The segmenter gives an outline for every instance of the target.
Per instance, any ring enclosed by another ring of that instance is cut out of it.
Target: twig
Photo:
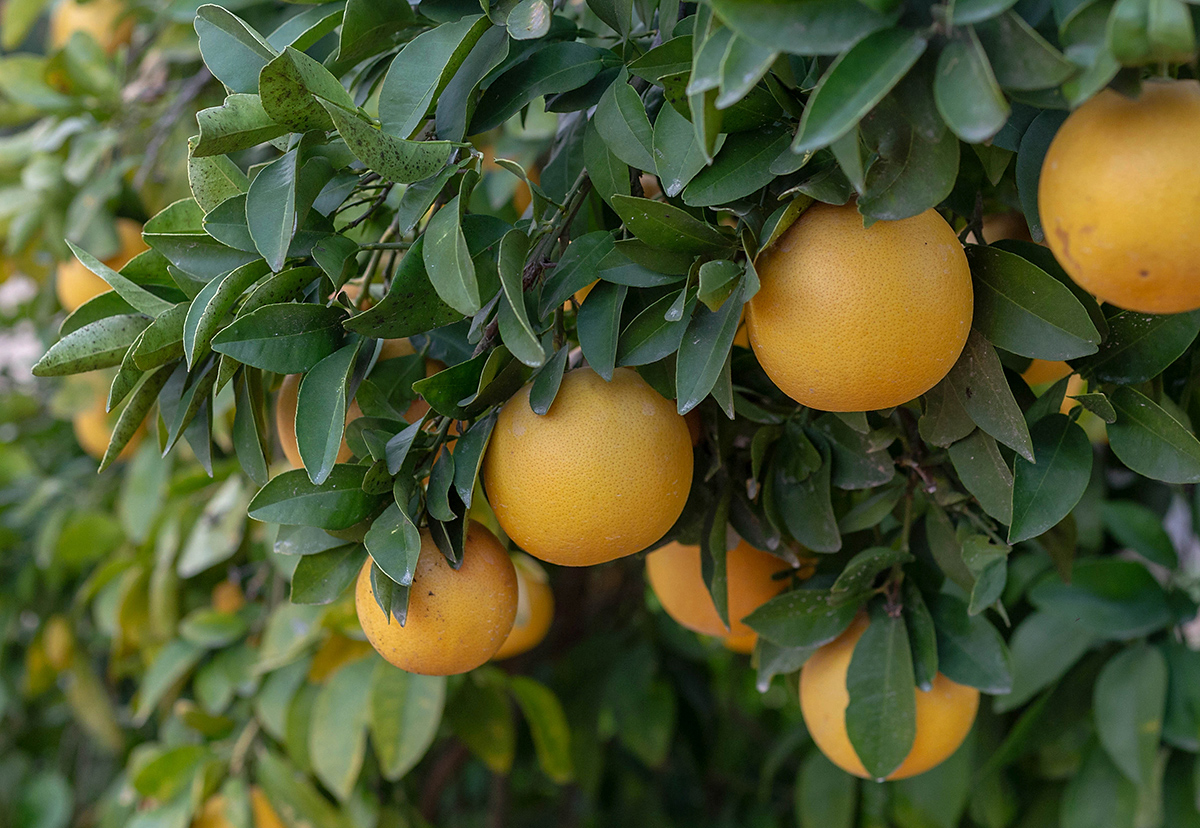
[[[356,227],[372,216],[384,202],[392,189],[393,182],[388,182],[380,191],[371,205],[363,214],[346,225],[342,230],[343,233]]]

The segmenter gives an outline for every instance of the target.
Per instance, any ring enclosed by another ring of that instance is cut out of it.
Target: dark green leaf
[[[789,139],[787,131],[781,128],[766,128],[759,131],[739,133],[730,137],[717,154],[712,166],[699,171],[684,191],[684,202],[693,206],[710,206],[732,202],[755,192],[773,181],[775,176],[770,169],[771,162],[786,149]]]
[[[641,98],[629,83],[626,73],[620,73],[604,93],[598,105],[592,122],[607,146],[621,161],[639,170],[654,170],[655,166],[651,151],[652,139],[652,130]]]
[[[1031,462],[1034,458],[1032,442],[1024,417],[1014,398],[994,349],[980,333],[973,329],[969,335],[962,354],[946,378],[961,406],[981,429]]]
[[[603,57],[600,51],[585,44],[571,41],[545,45],[492,81],[480,100],[468,130],[469,135],[494,129],[514,115],[535,98],[550,94],[565,92],[582,86],[598,74],[603,65]]]
[[[1036,611],[1025,618],[1016,628],[1010,642],[1012,662],[1012,692],[998,697],[995,702],[996,712],[1006,712],[1021,706],[1037,693],[1063,676],[1095,642],[1095,636],[1086,628],[1076,623],[1064,623],[1062,616]]]
[[[1156,763],[1165,710],[1168,676],[1166,659],[1158,649],[1140,643],[1123,650],[1107,662],[1097,678],[1094,697],[1095,718],[1099,740],[1111,759],[1130,781],[1139,786],[1149,783]]]
[[[118,315],[100,319],[74,331],[53,345],[33,367],[33,374],[40,377],[57,376],[86,372],[120,364],[128,348],[151,322],[149,318],[139,315]]]
[[[1173,544],[1163,525],[1163,520],[1157,514],[1141,504],[1130,500],[1106,500],[1101,506],[1101,515],[1104,527],[1121,545],[1134,549],[1148,560],[1172,570],[1178,566],[1178,557]]]
[[[1032,90],[1045,89],[1059,85],[1078,71],[1077,67],[1058,52],[1014,10],[977,25],[976,31],[994,70],[995,76],[1001,87],[1014,90]]]
[[[981,143],[989,139],[1003,127],[1010,113],[1010,109],[998,84],[987,57],[974,30],[966,29],[962,37],[951,40],[943,49],[938,60],[934,89],[934,97],[939,113],[953,132],[961,139],[970,143]],[[960,12],[956,6],[956,18]]]
[[[408,141],[383,132],[373,124],[356,113],[322,99],[321,104],[326,109],[351,152],[370,169],[397,183],[415,183],[436,174],[448,161],[455,146],[448,141]]]
[[[682,209],[666,203],[626,196],[614,196],[612,200],[613,208],[636,236],[649,245],[672,251],[684,253],[702,253],[726,250],[732,246],[731,241],[714,227],[694,218]]]
[[[266,41],[244,21],[224,8],[216,5],[202,5],[197,11],[194,24],[199,40],[200,50],[206,64],[230,91],[237,93],[257,92],[259,72],[276,54]]]
[[[298,561],[292,577],[290,601],[297,604],[314,604],[323,605],[331,603],[341,596],[353,581],[362,567],[366,552],[360,544],[351,543],[327,551],[301,557]]]
[[[1172,623],[1172,615],[1163,589],[1141,563],[1130,560],[1105,558],[1080,560],[1075,563],[1070,584],[1065,583],[1054,573],[1046,574],[1031,590],[1029,596],[1032,603],[1041,610],[1081,626],[1098,636],[1119,640],[1125,640],[1152,633]]]
[[[698,305],[692,316],[679,348],[676,369],[677,408],[680,414],[685,414],[701,402],[713,389],[723,368],[727,363],[742,311],[747,282],[743,280],[718,311],[714,312],[702,304]]]
[[[1092,741],[1080,767],[1071,777],[1066,788],[1063,792],[1058,825],[1062,828],[1090,828],[1097,825],[1104,825],[1108,828],[1133,828],[1138,807],[1138,791],[1136,786],[1124,778],[1101,747]]]
[[[788,0],[713,0],[713,11],[738,34],[769,48],[786,53],[808,55],[834,55],[850,47],[872,32],[894,23],[899,13],[881,14],[860,3],[845,3],[840,0],[809,0],[799,3]]]
[[[1108,319],[1109,334],[1095,355],[1074,365],[1084,376],[1130,386],[1155,378],[1183,354],[1200,333],[1200,313],[1195,312],[1156,316],[1121,310]]]
[[[966,488],[979,502],[984,511],[1005,525],[1011,524],[1012,518],[1014,476],[1000,453],[995,440],[980,430],[974,430],[969,436],[950,445],[949,455],[956,471]]]
[[[810,589],[799,589],[787,592],[772,599],[744,618],[744,622],[766,639],[784,647],[818,647],[835,639],[846,629],[857,614],[859,606],[857,602],[837,599],[829,592]]]
[[[580,308],[577,320],[579,341],[584,355],[592,369],[605,379],[610,381],[615,364],[620,326],[621,311],[628,287],[607,282],[600,282],[593,288]]]
[[[1057,524],[1071,511],[1082,496],[1090,478],[1092,462],[1092,448],[1085,432],[1064,415],[1054,414],[1039,420],[1031,430],[1036,464],[1018,456],[1015,460],[1011,525],[1008,537],[1010,544],[1036,537]]]
[[[565,784],[573,779],[574,771],[571,749],[571,730],[561,704],[553,692],[543,684],[525,676],[515,676],[509,681],[509,686],[530,728],[539,765],[543,771],[556,784]]]
[[[1200,444],[1194,435],[1169,413],[1133,388],[1121,385],[1112,392],[1110,400],[1117,415],[1117,420],[1106,428],[1112,450],[1121,461],[1132,470],[1153,479],[1171,483],[1189,483],[1200,482]]]
[[[899,766],[911,750],[916,734],[916,698],[912,656],[903,619],[889,617],[880,605],[872,609],[870,623],[855,646],[846,677],[849,702],[845,712],[846,731],[855,752],[871,777],[881,781]]]
[[[378,499],[366,494],[361,487],[366,467],[338,464],[324,484],[313,485],[303,469],[283,472],[275,477],[255,495],[249,506],[249,516],[259,521],[308,526],[334,530],[346,529],[369,516]]]
[[[1013,689],[1013,660],[998,631],[982,614],[970,615],[966,604],[955,597],[942,593],[933,606],[933,615],[937,633],[939,669],[946,677],[958,683],[975,687],[986,693],[1003,696]]]
[[[420,533],[406,511],[393,501],[373,522],[365,537],[364,542],[376,565],[393,581],[403,587],[411,584],[421,547]]]

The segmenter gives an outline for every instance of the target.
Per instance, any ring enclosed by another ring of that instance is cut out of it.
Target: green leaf
[[[551,23],[551,8],[547,0],[521,0],[509,13],[504,24],[514,40],[531,40],[543,37],[549,32]]]
[[[1059,824],[1063,828],[1091,828],[1097,825],[1104,825],[1108,828],[1134,828],[1138,802],[1138,791],[1135,785],[1127,780],[1100,747],[1092,741],[1080,767],[1071,777],[1062,795]]]
[[[713,389],[721,372],[730,358],[730,352],[740,319],[747,283],[743,280],[722,306],[715,313],[702,304],[697,306],[685,331],[678,355],[676,369],[676,385],[677,407],[680,414],[685,414],[701,402]]]
[[[203,229],[208,235],[227,246],[241,251],[257,254],[257,249],[249,230],[246,208],[246,194],[237,194],[225,200],[206,214],[203,221]]]
[[[387,134],[356,113],[330,102],[319,101],[329,114],[350,151],[365,165],[385,178],[396,183],[411,184],[433,176],[447,163],[454,149],[454,144],[447,141],[409,141]]]
[[[980,689],[984,693],[1002,696],[1013,690],[1013,660],[1000,634],[983,614],[969,614],[967,605],[953,596],[943,593],[938,596],[932,610],[937,637],[939,671],[955,682]]]
[[[652,151],[655,161],[655,170],[666,196],[674,198],[705,167],[706,159],[703,151],[697,142],[695,130],[692,124],[672,106],[664,106],[659,112],[654,125],[652,139]],[[722,146],[725,139],[723,135],[718,141],[717,150]]]
[[[247,500],[241,481],[237,476],[230,476],[206,502],[198,520],[194,525],[176,563],[176,570],[181,577],[190,578],[233,556],[242,540],[246,524],[244,516]]]
[[[293,824],[305,824],[320,828],[353,828],[355,823],[332,804],[309,780],[308,776],[299,772],[268,749],[260,749],[255,762],[256,780],[262,787],[277,812],[294,820]],[[307,750],[308,734],[303,734],[302,749]],[[289,752],[295,756],[295,751],[289,744]]]
[[[923,395],[925,410],[918,422],[919,433],[922,439],[935,446],[946,447],[970,434],[975,428],[974,422],[963,406],[950,380],[945,378]]]
[[[969,143],[981,143],[991,138],[1003,127],[1009,116],[1010,109],[996,79],[983,47],[973,29],[966,29],[962,36],[949,41],[939,56],[934,86],[934,98],[938,112],[956,136]],[[955,16],[960,14],[956,5]]]
[[[347,330],[378,338],[399,338],[425,332],[461,320],[463,315],[442,301],[430,281],[424,260],[424,235],[408,250],[393,273],[388,292],[380,302],[365,312],[352,317],[344,322]]]
[[[200,50],[206,64],[217,78],[234,93],[252,93],[257,91],[260,70],[277,55],[267,42],[245,22],[224,8],[216,5],[203,5],[197,10],[194,24],[199,40]]]
[[[566,716],[557,697],[548,687],[526,676],[513,676],[509,682],[509,686],[530,728],[539,765],[543,771],[556,784],[566,784],[574,778],[574,770],[570,743],[571,731]]]
[[[318,486],[327,479],[335,464],[341,449],[348,405],[348,386],[360,348],[360,341],[343,347],[323,359],[303,376],[299,388],[295,421],[295,432],[298,451],[311,481]]]
[[[171,641],[159,651],[147,670],[138,690],[132,720],[139,726],[146,722],[155,708],[176,683],[193,670],[205,653],[204,648],[180,639],[176,639]]]
[[[584,136],[584,164],[595,192],[606,201],[610,201],[612,196],[618,194],[627,196],[631,194],[630,168],[612,152],[598,131],[596,125],[597,121],[594,119],[588,123]]]
[[[498,267],[508,315],[501,309],[500,332],[503,340],[516,357],[531,367],[540,367],[546,359],[539,337],[530,320],[526,305],[523,280],[526,260],[530,249],[530,239],[523,231],[515,229],[508,232],[500,242]],[[516,323],[505,326],[506,318]]]
[[[258,95],[254,94],[230,94],[221,105],[200,110],[196,115],[199,128],[199,139],[191,151],[191,157],[197,158],[222,155],[253,147],[287,134],[289,128],[275,122],[267,113]]]
[[[535,98],[573,90],[589,82],[599,73],[604,64],[602,52],[583,43],[571,41],[547,44],[494,79],[479,100],[467,134],[477,134],[495,128],[509,119]]]
[[[488,671],[483,671],[483,678],[477,670],[473,676],[463,683],[447,708],[446,717],[458,738],[495,773],[507,773],[512,766],[516,744],[516,730],[510,702],[502,676]]]
[[[218,155],[199,157],[193,154],[199,138],[195,136],[189,139],[188,178],[190,191],[197,202],[206,213],[222,202],[236,195],[245,193],[249,185],[249,180],[239,167],[226,156]]]
[[[1076,623],[1064,622],[1060,615],[1035,611],[1018,624],[1009,643],[1012,659],[1012,693],[997,696],[994,706],[996,712],[1001,713],[1013,710],[1025,703],[1037,693],[1063,676],[1095,642],[1095,636],[1086,628]]]
[[[303,133],[314,130],[327,131],[334,128],[333,122],[319,103],[313,99],[314,95],[349,109],[354,109],[354,101],[338,80],[321,64],[303,52],[289,46],[262,69],[259,79],[259,96],[265,112],[275,121],[286,126],[294,132]]]
[[[557,351],[535,376],[529,397],[531,409],[540,416],[546,414],[551,408],[560,386],[568,356],[568,349],[564,346]]]
[[[338,464],[324,484],[319,485],[312,484],[304,470],[290,470],[278,475],[259,491],[249,505],[249,516],[259,521],[316,527],[333,530],[347,529],[370,515],[379,499],[367,494],[361,488],[366,467]]]
[[[916,706],[915,681],[910,647],[903,619],[889,617],[880,605],[872,609],[870,623],[855,646],[846,677],[849,703],[845,711],[846,730],[851,744],[870,776],[881,781],[899,766],[911,750],[916,734]]]
[[[968,245],[967,255],[976,289],[973,325],[996,346],[1020,355],[1050,360],[1072,359],[1096,352],[1100,337],[1087,312],[1066,287],[1032,263],[1014,254],[991,246]]]
[[[1014,398],[994,349],[978,331],[972,329],[959,359],[946,377],[957,398],[958,403],[981,429],[1032,463],[1034,458],[1032,442],[1025,419]]]
[[[133,363],[139,370],[149,370],[180,358],[184,353],[182,338],[184,324],[190,303],[180,303],[163,311],[139,337],[133,352]]]
[[[1172,483],[1189,483],[1200,482],[1200,444],[1194,435],[1169,413],[1130,386],[1119,386],[1109,397],[1117,416],[1116,422],[1108,425],[1107,430],[1111,448],[1118,458],[1133,471],[1156,480]]]
[[[304,222],[315,198],[328,179],[329,162],[317,155],[302,166],[298,147],[261,169],[250,185],[246,198],[247,226],[257,249],[276,273],[282,269],[297,230]]]
[[[60,376],[90,371],[119,365],[129,347],[152,321],[143,315],[123,315],[104,318],[88,324],[68,335],[53,345],[32,368],[33,375],[39,377]]]
[[[335,29],[343,20],[345,2],[336,1],[312,7],[285,20],[267,36],[266,40],[274,49],[282,50],[288,47],[298,50],[305,50]]]
[[[423,124],[429,110],[481,36],[492,25],[484,15],[470,15],[451,23],[445,23],[423,32],[407,44],[393,60],[379,91],[379,118],[385,132],[404,138],[410,138]]]
[[[861,3],[845,3],[840,0],[809,0],[799,3],[788,0],[712,0],[713,11],[736,33],[764,46],[785,53],[807,55],[833,55],[849,48],[871,33],[896,22],[900,12],[882,14]]]
[[[728,203],[752,194],[772,182],[776,176],[771,172],[770,165],[786,148],[790,139],[786,129],[769,127],[762,130],[739,133],[729,137],[717,154],[712,165],[698,172],[683,192],[683,201],[690,206],[711,206]],[[693,157],[699,158],[698,153],[693,153]]]
[[[581,348],[591,368],[607,381],[611,379],[615,365],[620,327],[621,309],[628,290],[626,286],[603,281],[593,288],[580,307],[577,318],[577,329]]]
[[[212,349],[248,365],[277,373],[303,373],[337,350],[343,337],[342,322],[346,312],[338,308],[311,304],[280,303],[266,305],[244,316],[240,316],[213,337]]]
[[[1200,331],[1200,312],[1184,313],[1156,316],[1121,310],[1108,319],[1109,333],[1095,355],[1074,365],[1083,375],[1102,381],[1114,382],[1124,385],[1133,385],[1148,381],[1158,376],[1187,351]]]
[[[309,751],[315,776],[342,802],[349,798],[362,767],[366,744],[366,729],[369,710],[368,704],[375,659],[364,658],[339,668],[320,689],[314,705],[308,739]]]
[[[836,766],[819,750],[810,750],[800,766],[795,787],[796,812],[799,828],[854,828],[860,782],[855,777]]]
[[[1168,676],[1166,659],[1158,649],[1140,642],[1122,651],[1107,662],[1097,678],[1094,694],[1095,719],[1099,741],[1114,763],[1131,782],[1140,786],[1150,783],[1158,753],[1166,702]]]
[[[868,144],[879,156],[867,172],[864,192],[858,203],[860,211],[867,217],[880,220],[899,220],[917,215],[935,206],[950,195],[959,168],[959,145],[951,133],[944,131],[937,140],[926,139],[917,129],[912,127],[897,104],[889,98],[885,100],[862,121],[862,132]],[[810,190],[812,196],[823,195],[815,190]]]
[[[715,101],[716,109],[726,109],[740,101],[764,76],[778,57],[777,52],[747,39],[735,35],[730,39],[720,64],[721,75],[719,93]]]
[[[413,7],[405,0],[347,0],[340,34],[337,58],[339,62],[349,64],[382,51],[395,43],[402,34],[414,21]]]
[[[764,604],[745,617],[743,621],[767,640],[784,647],[815,648],[833,641],[849,626],[858,612],[859,602],[821,590],[802,588],[783,593]]]
[[[482,306],[479,284],[474,266],[461,225],[459,196],[455,196],[430,219],[425,233],[426,243],[423,249],[423,260],[431,283],[441,299],[449,306],[464,315],[474,315]]]
[[[951,445],[949,451],[951,461],[964,486],[979,502],[983,510],[1003,524],[1008,525],[1012,522],[1013,490],[1014,480],[1012,472],[1000,453],[995,440],[977,428],[967,437]]]
[[[384,777],[392,782],[403,778],[423,757],[435,739],[445,704],[446,678],[441,676],[423,676],[404,672],[378,658],[371,679],[369,724],[372,743]]]
[[[1077,67],[1058,52],[1015,11],[1008,11],[1001,15],[979,24],[975,30],[991,63],[996,79],[1002,88],[1014,90],[1038,90],[1058,86],[1077,72]]]
[[[545,317],[581,289],[596,281],[599,265],[614,248],[612,232],[594,231],[572,240],[554,268],[543,283],[542,292],[538,307],[539,316]]]
[[[435,119],[438,138],[460,142],[466,134],[467,126],[473,115],[477,101],[476,92],[480,83],[508,58],[511,42],[505,29],[495,25],[482,35],[437,97]]]
[[[265,261],[256,261],[234,270],[222,277],[215,278],[206,285],[189,306],[184,325],[182,340],[189,367],[193,367],[211,352],[211,341],[236,302],[247,289],[268,272],[269,268]]]
[[[612,200],[613,208],[626,224],[631,232],[648,245],[670,251],[684,253],[706,253],[727,250],[732,246],[731,241],[714,227],[693,217],[680,208],[666,203],[628,196],[614,196]]]
[[[786,447],[776,456],[764,488],[764,495],[769,503],[773,502],[779,519],[772,519],[775,524],[784,527],[800,543],[816,552],[837,552],[841,547],[841,538],[832,506],[830,489],[831,451],[827,440],[819,434],[813,438],[820,454],[820,466],[804,477],[798,478],[791,467],[791,449]]]
[[[416,526],[405,510],[393,501],[373,522],[365,537],[364,542],[376,565],[392,580],[403,587],[411,584],[421,549],[421,538]]]
[[[1040,610],[1088,630],[1096,635],[1115,640],[1126,640],[1153,633],[1173,623],[1173,617],[1164,590],[1140,562],[1112,558],[1094,558],[1077,561],[1073,567],[1070,583],[1063,583],[1056,573],[1049,573],[1033,586],[1029,594],[1030,601]]]
[[[877,576],[895,565],[907,563],[913,560],[911,555],[896,549],[885,547],[871,547],[857,554],[846,563],[830,590],[831,595],[840,599],[855,596],[869,590]]]
[[[68,240],[66,244],[84,266],[111,286],[117,294],[138,311],[149,316],[155,317],[172,307],[172,303],[160,298],[106,265]]]
[[[655,170],[655,165],[651,151],[652,143],[652,130],[642,101],[637,92],[629,85],[627,73],[621,72],[601,97],[592,122],[609,149],[626,164],[640,170]]]
[[[678,350],[689,322],[694,304],[694,298],[685,304],[683,313],[676,319],[667,319],[677,300],[674,295],[668,294],[648,306],[629,322],[620,335],[617,353],[617,365],[625,366],[650,364],[664,358]]]
[[[902,29],[884,29],[869,35],[838,57],[823,76],[805,108],[792,148],[793,153],[809,152],[829,145],[849,132],[899,81],[916,62],[927,46],[927,41],[915,32]]]
[[[1012,520],[1008,536],[1009,544],[1037,537],[1059,523],[1079,501],[1090,479],[1092,462],[1092,448],[1085,432],[1064,415],[1054,414],[1039,420],[1031,430],[1036,464],[1019,456],[1015,459],[1013,493]]]
[[[262,425],[265,420],[260,377],[251,375],[247,372],[235,382],[235,412],[232,434],[236,455],[243,471],[258,486],[265,485],[269,477],[263,442],[264,437]]]
[[[1133,549],[1150,561],[1171,570],[1178,566],[1178,557],[1173,544],[1163,525],[1162,517],[1141,504],[1130,500],[1105,500],[1101,506],[1101,517],[1105,530],[1116,539],[1119,544]]]

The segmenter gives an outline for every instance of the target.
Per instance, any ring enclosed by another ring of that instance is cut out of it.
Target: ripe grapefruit
[[[1134,101],[1106,88],[1071,114],[1056,134],[1042,163],[1037,203],[1047,242],[1061,265],[1079,285],[1106,302],[1133,311],[1158,314],[1182,312],[1200,308],[1200,196],[1200,143],[1200,83],[1195,80],[1155,80],[1144,83],[1140,97]]]
[[[632,369],[618,367],[608,383],[588,367],[565,374],[554,404],[545,416],[534,414],[529,403],[530,385],[526,385],[503,406],[489,444],[482,469],[486,494],[502,528],[516,544],[537,558],[566,567],[601,563],[638,552],[663,536],[681,514],[689,493],[693,471],[693,451],[688,427],[671,402],[658,394]]]
[[[377,605],[370,581],[371,559],[367,560],[358,576],[355,597],[357,615],[369,642],[388,662],[409,672],[427,675],[448,675],[466,672],[493,658],[512,629],[517,609],[517,576],[511,560],[495,536],[479,524],[472,521],[468,530],[462,566],[456,571],[451,568],[426,529],[421,531],[421,548],[410,592],[407,620],[403,627]]]
[[[88,35],[110,54],[131,41],[134,25],[134,19],[120,0],[92,0],[86,3],[80,3],[75,0],[61,0],[51,13],[49,24],[49,41],[52,49],[62,48],[75,32],[82,32]]]
[[[866,228],[854,205],[836,206],[815,203],[756,261],[762,289],[747,303],[747,324],[751,346],[765,371],[784,393],[803,405],[826,411],[874,410],[898,405],[919,396],[943,378],[957,360],[970,329],[973,309],[972,284],[965,254],[951,227],[934,209],[901,221],[880,221]]]
[[[869,625],[868,617],[861,615],[838,638],[816,651],[802,667],[800,682],[800,700],[803,717],[814,741],[827,758],[845,771],[866,779],[868,775],[847,735],[845,712],[850,700],[845,680],[855,647]],[[941,763],[957,750],[971,729],[978,708],[979,694],[977,689],[957,684],[938,672],[928,692],[913,688],[916,700],[916,737],[907,758],[886,779],[897,780],[920,774]]]
[[[1071,374],[1073,369],[1064,361],[1054,361],[1038,359],[1034,359],[1021,375],[1028,385],[1035,386],[1055,382]]]
[[[518,592],[517,613],[512,630],[492,660],[501,660],[522,654],[536,647],[546,636],[550,628],[554,612],[554,595],[544,568],[532,557],[519,552],[512,555],[517,578]]]
[[[650,553],[646,558],[646,572],[650,585],[666,613],[680,625],[696,632],[721,638],[729,649],[744,653],[752,652],[757,634],[741,620],[787,587],[789,579],[773,577],[791,569],[787,563],[772,554],[759,550],[743,540],[727,552],[726,562],[729,628],[725,627],[716,610],[702,574],[700,547],[672,542]]]

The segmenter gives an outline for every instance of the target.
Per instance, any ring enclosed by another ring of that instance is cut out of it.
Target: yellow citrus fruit
[[[213,589],[211,596],[211,605],[216,611],[226,613],[237,613],[245,604],[245,595],[236,581],[226,579],[218,583]]]
[[[60,303],[66,311],[72,312],[95,296],[110,290],[109,285],[73,257],[59,265],[56,275],[55,290]],[[136,255],[148,249],[141,236],[141,225],[131,219],[118,218],[115,225],[119,241],[118,253],[104,260],[104,264],[117,271]]]
[[[61,671],[67,669],[71,664],[75,650],[75,639],[73,631],[67,619],[60,615],[55,615],[47,620],[43,633],[43,644],[48,664],[56,670]]]
[[[1038,359],[1034,359],[1021,375],[1028,385],[1035,386],[1055,382],[1071,374],[1073,369],[1064,361],[1054,361]]]
[[[338,633],[333,633],[323,643],[314,656],[309,668],[307,676],[309,682],[318,684],[322,683],[342,667],[369,655],[372,651],[371,645],[367,642],[347,637]]]
[[[1039,211],[1047,242],[1058,261],[1079,285],[1102,300],[1128,310],[1158,314],[1182,312],[1200,308],[1200,212],[1200,143],[1200,83],[1194,80],[1146,81],[1139,98],[1134,101],[1106,88],[1071,114],[1054,137],[1043,163],[1038,190]]]
[[[868,617],[861,615],[838,638],[816,651],[802,667],[800,682],[800,700],[803,717],[814,741],[827,758],[845,771],[864,778],[868,775],[847,735],[845,712],[849,703],[846,676],[855,647],[869,625]],[[922,773],[941,763],[956,751],[971,729],[979,704],[978,689],[957,684],[938,672],[928,692],[913,688],[916,701],[916,735],[912,748],[902,763],[886,778],[890,780],[902,779]]]
[[[287,828],[264,792],[258,786],[252,786],[250,792],[250,802],[254,828]]]
[[[813,204],[756,262],[762,288],[747,304],[747,324],[751,345],[763,369],[783,392],[801,404],[826,411],[856,411],[886,408],[906,402],[927,391],[946,375],[959,356],[971,326],[973,304],[971,279],[964,251],[951,227],[934,209],[901,221],[878,221],[866,229],[853,203],[842,206]]]
[[[82,4],[74,0],[61,0],[50,15],[49,32],[50,46],[55,49],[61,48],[75,32],[82,32],[88,35],[110,54],[131,41],[135,21],[120,0],[92,0]]]
[[[368,558],[358,576],[355,595],[357,614],[369,642],[390,663],[409,672],[427,675],[448,675],[462,673],[478,667],[494,656],[512,629],[517,609],[517,576],[511,560],[494,535],[478,523],[470,523],[461,567],[456,571],[451,568],[426,529],[421,531],[421,548],[410,591],[407,618],[403,627],[377,605],[370,580],[371,562]]]
[[[517,612],[512,630],[492,659],[501,660],[522,654],[536,647],[546,636],[550,628],[554,612],[554,596],[546,571],[531,557],[519,552],[512,555],[517,578],[518,592]]]
[[[726,559],[728,608],[730,627],[726,628],[716,610],[702,574],[700,547],[672,542],[650,553],[646,558],[646,572],[650,585],[666,613],[680,625],[699,633],[722,638],[728,647],[738,652],[751,652],[756,638],[756,633],[741,620],[788,587],[788,579],[773,577],[792,568],[778,557],[753,547],[743,540],[728,551]]]
[[[482,471],[487,497],[502,528],[516,544],[539,559],[566,567],[598,564],[640,551],[663,536],[681,514],[689,493],[693,471],[693,451],[688,427],[671,402],[655,392],[633,369],[617,368],[608,383],[588,367],[566,373],[551,410],[543,417],[533,413],[529,401],[531,385],[526,385],[502,407],[485,456]]]
[[[95,400],[93,405],[75,414],[71,420],[76,440],[85,452],[97,460],[101,460],[107,450],[118,415],[105,411],[107,394],[101,393]],[[145,435],[145,424],[139,426],[130,440],[117,457],[117,461],[125,461],[131,458]]]

